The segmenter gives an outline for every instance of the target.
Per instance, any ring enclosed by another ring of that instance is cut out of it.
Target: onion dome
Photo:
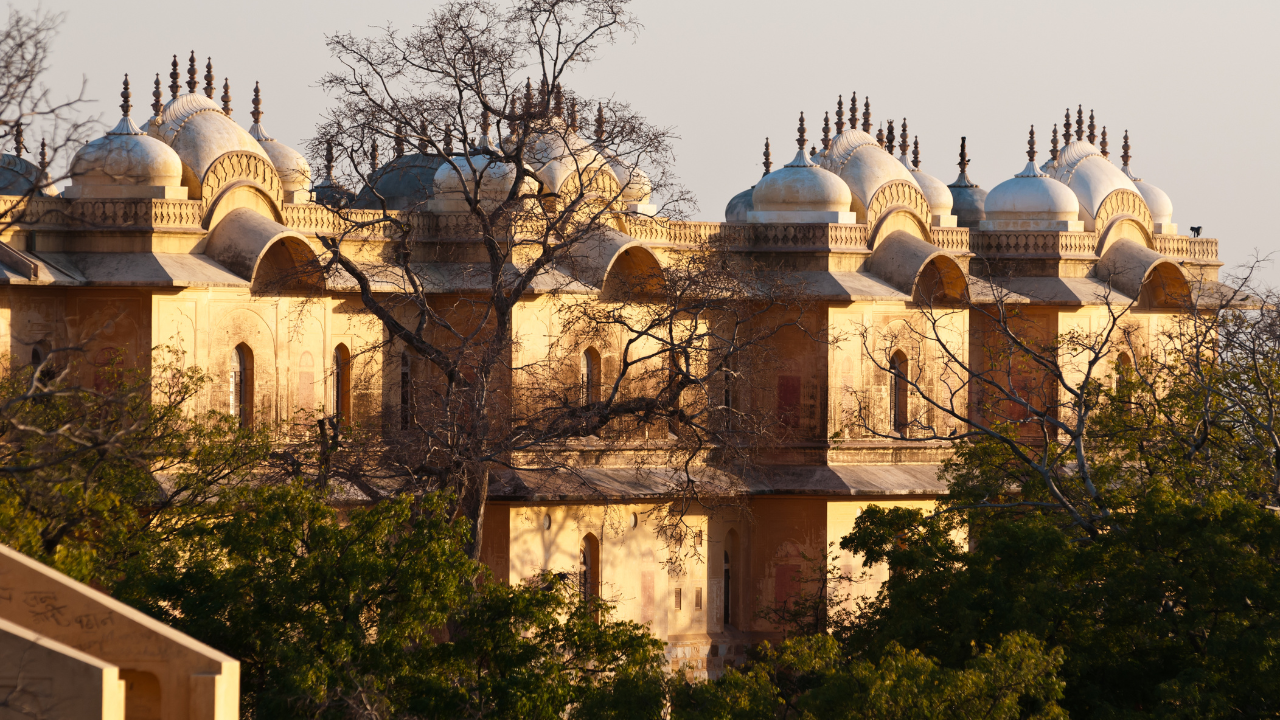
[[[362,188],[355,201],[355,206],[365,208],[380,208],[383,201],[390,210],[425,209],[426,204],[435,196],[435,176],[444,163],[442,156],[431,151],[424,139],[427,130],[424,124],[416,144],[419,152],[405,153],[402,128],[395,139],[396,156],[385,165],[371,169],[370,178],[372,185]],[[481,147],[488,148],[487,136],[488,124],[486,115],[484,130],[486,135],[481,142]],[[446,129],[445,147],[451,148],[451,129]]]
[[[1056,179],[1070,187],[1078,198],[1082,214],[1081,218],[1090,224],[1104,199],[1116,190],[1125,189],[1140,194],[1135,184],[1092,143],[1092,114],[1090,125],[1090,140],[1084,138],[1082,106],[1077,113],[1075,139],[1070,141],[1059,151],[1057,160],[1048,172]]]
[[[952,212],[957,218],[958,226],[976,229],[985,218],[985,203],[988,193],[969,178],[967,174],[967,167],[969,163],[966,146],[967,138],[962,136],[961,141],[959,166],[960,173],[955,181],[948,186],[953,198]]]
[[[571,180],[574,186],[581,184],[589,186],[607,177],[622,185],[621,178],[616,177],[608,162],[593,145],[560,118],[554,116],[548,123],[548,128],[532,137],[525,154],[526,160],[547,192],[560,193]],[[633,192],[644,193],[644,187],[637,186]],[[628,173],[632,183],[640,179]]]
[[[726,222],[733,223],[744,223],[749,222],[749,213],[755,209],[752,198],[756,185],[739,193],[729,200],[725,212]],[[763,163],[764,170],[762,177],[769,175],[772,168],[770,141],[766,137],[763,154]],[[843,127],[843,106],[842,101],[838,112],[839,124]]]
[[[144,134],[129,118],[131,107],[128,79],[126,75],[122,94],[122,119],[106,135],[85,145],[73,157],[70,168],[72,178],[71,185],[64,193],[65,197],[125,198],[129,197],[185,199],[188,193],[182,186],[183,167],[179,155],[166,144]]]
[[[853,198],[848,185],[837,175],[812,162],[806,154],[804,146],[804,119],[801,113],[797,155],[790,163],[778,171],[767,174],[755,187],[752,194],[754,212],[849,212]]]
[[[173,97],[148,127],[148,134],[166,143],[178,154],[184,166],[184,175],[189,172],[192,176],[189,180],[198,186],[213,163],[225,153],[240,151],[255,154],[271,163],[270,157],[258,141],[226,115],[212,99],[194,91],[197,85],[194,54],[188,69],[188,94],[178,95],[176,57],[170,87]]]
[[[1028,142],[1028,162],[1022,172],[996,186],[985,199],[984,208],[986,220],[982,225],[983,229],[1006,230],[1066,230],[1070,227],[1056,225],[1065,222],[1078,222],[1079,204],[1074,193],[1065,185],[1042,172],[1035,165],[1035,146],[1034,127],[1032,127]]]
[[[859,221],[865,220],[866,205],[882,185],[893,180],[903,180],[919,187],[914,175],[900,162],[881,146],[880,141],[868,134],[871,124],[868,97],[863,115],[863,131],[851,126],[832,140],[830,148],[822,160],[822,167],[840,176],[848,186],[855,200],[854,208],[859,214]]]
[[[1151,214],[1154,223],[1161,226],[1172,224],[1173,205],[1168,195],[1161,189],[1144,181],[1133,174],[1130,168],[1131,160],[1129,138],[1126,129],[1122,149],[1123,172],[1133,183],[1145,201]],[[1156,232],[1163,232],[1159,227]],[[1176,228],[1172,231],[1176,233]]]
[[[468,194],[476,193],[484,209],[489,210],[508,199],[516,174],[515,165],[496,162],[481,155],[468,156],[454,156],[450,158],[462,173],[455,171],[454,167],[442,161],[433,179],[434,194],[429,206],[430,211],[441,213],[465,213],[470,211],[467,201]],[[526,178],[525,183],[532,183],[532,179]],[[479,185],[478,194],[476,190],[477,181]]]
[[[42,139],[38,166],[21,157],[26,148],[23,139],[23,125],[20,120],[15,122],[13,130],[14,140],[14,153],[0,155],[0,195],[13,196],[39,195],[44,196],[50,195],[50,182],[45,169],[48,163],[46,142]]]
[[[913,147],[912,158],[908,162],[905,149],[899,159],[908,169],[921,189],[928,203],[931,215],[936,219],[954,215],[952,211],[954,200],[951,191],[945,183],[920,169],[919,140],[915,137]],[[905,133],[902,142],[902,146],[906,146]],[[906,124],[904,119],[904,128]]]
[[[261,125],[261,98],[259,85],[255,82],[252,115],[253,123],[249,132],[250,136],[258,142],[271,161],[280,177],[285,196],[285,202],[306,202],[310,201],[311,179],[311,169],[309,164],[299,152],[269,136]]]

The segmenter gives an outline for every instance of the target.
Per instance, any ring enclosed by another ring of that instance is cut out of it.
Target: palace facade
[[[359,210],[361,188],[344,220],[315,201],[340,190],[329,173],[317,180],[302,154],[269,137],[255,101],[254,122],[246,130],[214,99],[213,83],[198,91],[193,68],[185,94],[177,91],[176,70],[170,98],[163,103],[157,77],[152,117],[138,127],[126,101],[119,125],[78,151],[68,187],[48,187],[43,167],[13,153],[0,160],[0,191],[21,219],[0,236],[0,342],[14,363],[38,362],[56,347],[87,340],[92,366],[150,367],[157,347],[219,379],[207,402],[253,422],[278,422],[306,409],[380,418],[403,402],[402,383],[415,371],[363,310],[356,287],[339,279],[301,277],[296,294],[275,280],[323,255],[316,235],[340,233],[347,222],[378,218],[382,210]],[[1135,176],[1126,141],[1119,167],[1080,110],[1039,166],[1033,148],[1021,172],[988,192],[969,181],[962,140],[959,177],[948,186],[912,161],[906,133],[873,136],[869,103],[858,128],[838,114],[834,132],[790,161],[729,201],[723,222],[659,222],[644,183],[629,183],[597,271],[574,279],[581,295],[598,294],[613,274],[661,266],[672,255],[716,236],[744,253],[801,277],[817,305],[817,330],[832,338],[893,337],[893,328],[922,323],[930,307],[963,302],[975,288],[996,288],[1049,338],[1071,330],[1099,329],[1118,308],[1140,337],[1150,337],[1179,312],[1194,283],[1218,279],[1217,241],[1179,233],[1168,196]],[[850,530],[857,515],[870,504],[929,508],[944,489],[935,476],[949,443],[898,438],[919,418],[941,435],[959,428],[886,373],[859,340],[822,344],[799,336],[785,338],[776,378],[765,379],[778,413],[794,419],[788,438],[747,481],[749,513],[694,514],[696,557],[673,571],[668,548],[653,530],[652,510],[664,504],[659,491],[622,459],[602,458],[580,468],[575,483],[547,484],[541,476],[511,473],[493,480],[482,555],[499,580],[515,584],[544,570],[581,573],[593,592],[617,603],[619,617],[647,624],[667,645],[673,666],[713,675],[777,629],[757,613],[796,594],[809,563]],[[464,207],[439,156],[402,150],[372,174],[374,187],[411,231],[410,241],[423,278],[439,276],[433,247],[456,240]],[[952,313],[939,339],[961,357],[973,350],[981,323],[965,313]],[[879,569],[863,574],[857,558],[837,554],[860,596],[872,596],[885,576]],[[893,362],[928,364],[942,351],[923,346],[871,349]],[[538,288],[522,304],[516,325],[547,327]],[[855,396],[876,405],[871,434],[851,425],[848,412]],[[370,258],[391,250],[392,240],[373,234],[361,240]],[[540,170],[548,187],[565,181],[549,161]],[[922,383],[945,382],[922,366]],[[611,350],[594,349],[607,372]],[[443,283],[440,294],[466,293]]]

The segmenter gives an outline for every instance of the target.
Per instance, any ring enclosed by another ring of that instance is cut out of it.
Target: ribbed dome
[[[225,115],[213,101],[200,94],[189,93],[171,100],[163,109],[157,123],[149,125],[149,133],[170,146],[193,173],[196,181],[200,181],[214,161],[228,152],[243,151],[256,154],[271,163],[271,158],[261,144],[246,131]]]
[[[1079,200],[1082,212],[1090,218],[1095,217],[1103,200],[1111,193],[1119,189],[1126,189],[1138,193],[1138,189],[1126,175],[1106,158],[1096,146],[1084,140],[1076,140],[1067,144],[1059,153],[1057,161],[1049,172],[1056,179],[1070,187]]]
[[[821,159],[823,168],[838,175],[844,180],[853,195],[863,209],[881,186],[893,180],[903,180],[920,187],[912,173],[900,162],[887,152],[880,148],[876,140],[866,133],[850,128],[833,139],[830,147]]]
[[[755,209],[752,198],[755,186],[743,191],[731,198],[726,207],[725,212],[725,221],[731,223],[744,223],[748,222],[748,213]]]
[[[377,196],[367,187],[361,190],[355,204],[359,207],[379,207],[378,194],[385,200],[389,210],[406,210],[420,208],[435,195],[435,176],[444,163],[442,156],[432,154],[410,153],[394,159],[375,173],[373,184]]]
[[[802,148],[788,165],[767,175],[758,182],[752,194],[752,203],[756,212],[814,211],[835,212],[849,212],[853,198],[848,185],[833,173],[810,161]]]
[[[525,158],[549,192],[559,193],[564,185],[572,179],[577,179],[583,186],[589,186],[605,178],[619,181],[606,160],[593,145],[558,118],[553,118],[547,131],[535,136],[527,147]]]
[[[615,158],[610,160],[609,166],[621,189],[620,200],[625,203],[636,203],[645,204],[650,202],[652,191],[652,184],[650,178],[641,168],[629,166]]]
[[[104,136],[85,145],[74,156],[71,164],[72,188],[80,188],[94,186],[129,186],[180,187],[182,179],[182,162],[176,152],[164,143],[145,134],[125,116],[115,127]]]
[[[1064,184],[1041,172],[1033,162],[1029,162],[1021,173],[997,185],[985,198],[984,211],[987,220],[1021,220],[1068,221],[1077,219],[1079,212],[1079,203],[1074,193]]]
[[[491,161],[482,156],[469,158],[455,155],[452,159],[461,171],[461,176],[448,163],[441,164],[434,177],[434,194],[431,207],[434,212],[451,213],[468,212],[467,195],[475,190],[476,177],[480,178],[478,196],[483,206],[494,206],[506,200],[514,183],[516,173],[515,166]],[[531,184],[533,180],[526,178],[525,182]],[[474,172],[470,164],[475,166]]]
[[[19,157],[9,154],[2,154],[0,158],[0,195],[14,196],[19,195],[28,195],[34,190],[37,195],[50,195],[49,176],[39,166]]]

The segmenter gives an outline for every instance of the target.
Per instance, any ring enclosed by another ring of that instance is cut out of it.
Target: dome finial
[[[763,175],[768,175],[771,171],[772,164],[771,159],[769,138],[766,138],[763,155],[763,163],[764,171]]]
[[[889,119],[887,122],[887,131],[885,135],[885,148],[890,155],[892,155],[894,151],[895,138],[894,123],[893,119]]]
[[[378,142],[375,137],[371,142],[369,158],[370,168],[370,176],[380,167]]]
[[[326,145],[325,160],[325,173],[330,185],[333,185],[333,174],[334,160],[333,141],[329,138],[324,145]]]
[[[554,89],[554,102],[552,112],[554,116],[563,120],[565,116],[564,101],[563,91],[560,83],[556,82]]]
[[[398,121],[395,127],[395,131],[393,139],[393,149],[395,158],[401,158],[404,154],[404,136],[403,127]]]
[[[1102,126],[1101,138],[1099,146],[1100,151],[1103,156],[1109,158],[1108,146],[1107,131],[1106,126]]]
[[[806,132],[804,116],[803,112],[801,112],[799,117],[797,145],[801,153],[803,153],[806,136]]]
[[[550,90],[546,76],[541,79],[538,91],[538,95],[537,112],[540,117],[545,117],[549,107],[550,101]]]
[[[198,85],[197,75],[198,71],[196,65],[197,61],[193,51],[191,51],[189,59],[189,64],[187,72],[188,78],[185,84],[187,85],[190,94],[194,94]]]
[[[908,128],[907,119],[904,117],[901,124],[899,149],[902,158],[906,158],[908,150],[910,146],[908,140]]]
[[[877,129],[876,139],[881,149],[884,149],[885,145],[885,140],[884,127],[882,122]]]
[[[252,109],[250,114],[254,124],[260,124],[260,119],[263,112],[261,109],[261,100],[260,87],[259,83],[255,81],[252,103]]]
[[[48,165],[47,145],[46,140],[42,138],[40,147],[39,158],[39,167],[42,171],[47,169]]]
[[[446,124],[444,128],[444,133],[442,145],[443,152],[447,156],[453,155],[454,150],[453,146],[452,129],[451,124]]]
[[[836,114],[836,134],[838,135],[843,133],[845,124],[844,121],[844,109],[843,96],[839,94],[838,98]]]
[[[26,150],[23,137],[23,123],[19,120],[15,122],[14,129],[15,155],[20,158]]]
[[[916,136],[913,141],[912,162],[913,168],[919,170],[920,158],[918,136]]]
[[[811,146],[809,154],[809,157],[812,158],[816,156],[818,152],[816,146]]]
[[[155,118],[159,117],[163,108],[161,83],[160,74],[158,72],[155,78],[153,94],[153,102],[151,106]]]
[[[567,123],[571,131],[577,131],[579,128],[579,119],[577,106],[578,102],[576,98],[571,98],[568,103],[567,109],[568,115]],[[487,117],[487,112],[486,110],[483,117]]]
[[[1034,163],[1036,155],[1034,125],[1031,125],[1029,133],[1028,146],[1027,154],[1029,162]]]
[[[597,143],[603,143],[605,135],[605,116],[602,103],[598,103],[597,111],[595,121],[595,127],[594,132]]]
[[[1076,140],[1079,141],[1083,140],[1084,134],[1084,123],[1083,118],[1082,105],[1079,105],[1077,111],[1075,127],[1075,132]]]
[[[824,150],[829,150],[831,141],[830,132],[831,128],[830,121],[830,113],[824,113],[822,144]]]
[[[1069,108],[1064,112],[1064,119],[1062,135],[1063,148],[1071,142],[1071,114]]]
[[[1058,157],[1059,144],[1058,143],[1058,127],[1055,122],[1051,137],[1050,157],[1052,161],[1056,162]]]
[[[231,102],[232,98],[230,94],[229,78],[224,78],[223,92],[220,98],[222,105],[222,110],[226,116],[231,117],[232,113],[232,109]]]
[[[483,139],[487,140],[491,129],[490,115],[488,109],[482,109],[480,125],[481,134]],[[576,116],[576,112],[572,114]]]
[[[169,75],[170,79],[169,89],[173,99],[177,98],[180,90],[179,79],[181,77],[177,55],[175,54],[172,61],[172,68]]]
[[[131,110],[131,98],[130,85],[127,72],[124,76],[122,91],[120,95],[122,102],[120,106],[123,118],[129,118]]]
[[[864,100],[864,110],[862,116],[862,131],[865,133],[869,133],[872,126],[871,119],[871,113],[870,109],[869,96]]]
[[[1130,163],[1131,158],[1130,151],[1129,135],[1128,135],[1127,128],[1124,133],[1122,147],[1122,154],[1121,158],[1124,166],[1127,167]]]
[[[1091,108],[1088,126],[1088,140],[1091,144],[1095,142],[1096,137],[1095,130],[1096,128],[1094,112]]]
[[[524,95],[523,110],[524,120],[526,124],[531,120],[534,114],[533,99],[533,92],[531,83],[531,79],[527,77]]]
[[[214,98],[215,88],[214,82],[216,78],[213,73],[211,57],[207,57],[206,71],[203,79],[205,80],[204,92],[207,98],[211,100]]]
[[[958,165],[962,175],[967,174],[967,168],[970,162],[967,153],[967,138],[962,136],[961,141]]]

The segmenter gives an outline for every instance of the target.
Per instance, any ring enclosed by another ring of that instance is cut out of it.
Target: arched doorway
[[[230,414],[237,419],[241,427],[249,427],[253,421],[254,392],[253,377],[253,352],[246,344],[241,343],[234,348],[230,359],[231,369],[229,376],[229,394]]]
[[[341,424],[349,421],[351,414],[351,382],[350,353],[345,344],[338,344],[334,351],[333,363],[334,381],[333,412]]]
[[[900,350],[893,354],[890,363],[890,369],[892,376],[891,401],[891,410],[893,425],[893,430],[901,435],[905,435],[909,427],[908,401],[909,391],[908,380],[909,364],[906,354]]]

